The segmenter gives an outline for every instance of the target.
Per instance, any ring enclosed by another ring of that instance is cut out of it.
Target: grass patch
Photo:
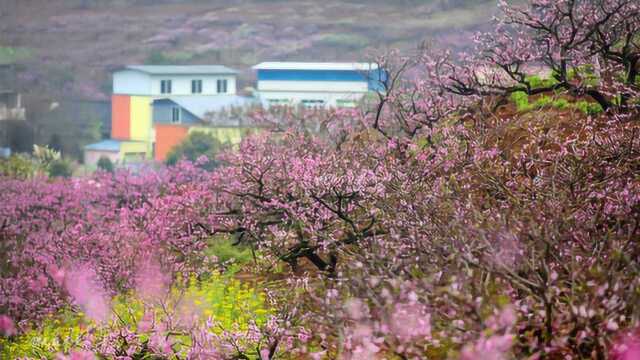
[[[549,96],[543,95],[537,98],[535,102],[531,103],[529,100],[529,96],[523,91],[517,91],[511,94],[510,99],[515,105],[518,112],[524,112],[551,107],[559,110],[574,109],[588,115],[595,115],[604,111],[599,104],[582,100],[575,102],[570,102],[564,98],[555,99]]]
[[[213,237],[209,242],[209,247],[206,254],[216,256],[221,263],[232,263],[238,265],[246,264],[254,260],[250,248],[240,245],[234,246],[232,238],[225,236]]]

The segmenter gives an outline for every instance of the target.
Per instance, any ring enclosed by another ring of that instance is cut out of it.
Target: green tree
[[[101,156],[98,161],[97,164],[98,169],[100,169],[107,172],[113,172],[114,170],[114,166],[112,162],[109,158],[105,156]]]
[[[204,132],[199,132],[197,131],[192,133],[180,144],[171,150],[167,157],[166,162],[167,165],[174,165],[183,158],[194,162],[203,155],[208,157],[209,161],[200,165],[202,167],[208,170],[215,168],[218,164],[215,158],[223,147],[222,143],[211,135]]]

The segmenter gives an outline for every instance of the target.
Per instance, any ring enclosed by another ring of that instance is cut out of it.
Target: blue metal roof
[[[177,96],[154,100],[154,103],[166,100],[170,100],[192,114],[200,119],[203,119],[207,113],[220,111],[229,109],[233,107],[240,107],[249,106],[257,101],[253,98],[234,95],[213,95],[209,96]]]
[[[106,151],[119,152],[120,150],[121,141],[109,139],[110,140],[104,140],[97,143],[91,144],[85,146],[85,150],[93,150]]]
[[[85,146],[85,150],[93,150],[104,151],[119,152],[120,148],[123,143],[143,143],[140,141],[124,141],[111,139],[107,139],[101,141],[97,143],[90,144]]]

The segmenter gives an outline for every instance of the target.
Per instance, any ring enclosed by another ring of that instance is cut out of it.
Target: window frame
[[[172,80],[170,79],[162,79],[164,80],[160,80],[160,93],[163,94],[171,94],[172,92]]]
[[[180,107],[176,106],[172,106],[171,108],[172,110],[171,123],[174,124],[180,124],[182,119],[181,112],[182,114]]]
[[[203,80],[201,79],[192,79],[191,84],[191,93],[194,94],[202,94],[203,82]]]
[[[326,101],[321,99],[304,99],[299,103],[301,103],[303,107],[311,109],[323,107],[326,105]]]
[[[341,108],[353,108],[357,107],[357,103],[355,100],[345,99],[337,99],[336,102],[336,107]]]
[[[224,94],[228,93],[228,80],[226,79],[217,79],[217,84],[216,82],[217,88],[217,93],[220,94]]]

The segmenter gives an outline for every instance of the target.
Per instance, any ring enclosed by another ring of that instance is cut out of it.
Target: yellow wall
[[[148,158],[150,155],[149,149],[148,151],[149,146],[147,142],[124,142],[124,140],[121,144],[119,157],[122,163],[126,163],[132,161],[137,161],[141,160],[136,158],[128,159],[131,154],[145,154],[144,157]]]
[[[152,98],[147,96],[131,96],[130,110],[131,112],[130,127],[130,140],[143,141],[146,143],[146,150],[147,158],[151,158],[152,152]]]
[[[143,142],[123,142],[121,143],[120,152],[123,153],[136,153],[145,152],[147,144]]]
[[[210,134],[219,141],[223,143],[239,144],[244,136],[253,129],[247,128],[221,127],[199,127],[195,126],[189,128],[189,133],[196,131]]]

